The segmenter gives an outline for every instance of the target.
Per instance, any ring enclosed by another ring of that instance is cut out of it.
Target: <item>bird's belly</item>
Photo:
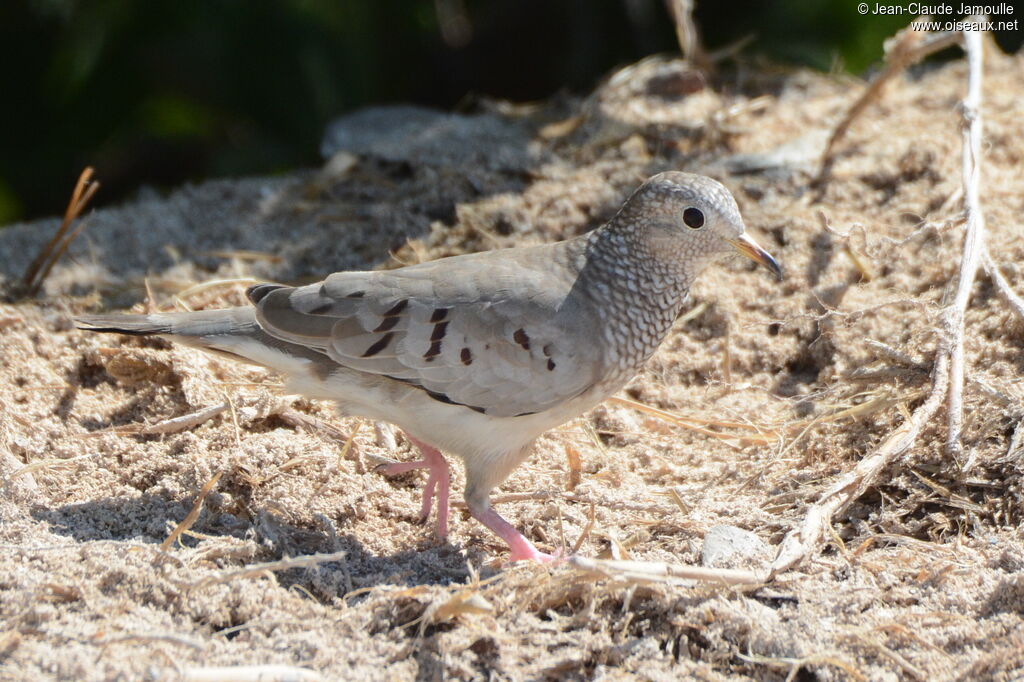
[[[419,388],[382,377],[344,370],[323,378],[308,375],[292,376],[286,386],[286,390],[314,398],[334,400],[343,415],[362,417],[392,423],[416,438],[466,460],[480,457],[491,458],[522,450],[543,433],[581,414],[598,403],[604,396],[589,392],[547,411],[513,417],[499,417],[486,415],[464,406],[445,403],[432,398]]]

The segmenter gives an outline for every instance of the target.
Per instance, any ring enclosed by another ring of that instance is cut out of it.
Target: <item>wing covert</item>
[[[336,273],[320,283],[298,288],[282,287],[263,294],[256,304],[259,323],[271,335],[315,348],[346,368],[399,380],[420,387],[437,400],[464,405],[486,414],[507,417],[543,411],[581,393],[599,379],[602,365],[597,345],[588,341],[580,325],[589,311],[585,303],[574,296],[570,278],[528,268],[513,260],[466,256],[388,271]]]

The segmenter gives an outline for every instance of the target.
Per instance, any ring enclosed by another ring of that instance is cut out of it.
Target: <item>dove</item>
[[[619,389],[643,367],[673,326],[700,271],[723,254],[738,251],[782,278],[779,264],[747,234],[736,200],[722,183],[701,175],[671,171],[654,175],[635,190],[609,222],[587,233],[560,242],[461,255],[389,270],[337,272],[318,283],[296,287],[267,283],[246,290],[251,305],[219,310],[131,315],[87,315],[76,319],[79,327],[88,331],[157,336],[273,369],[287,377],[286,391],[335,402],[341,414],[395,423],[421,452],[421,459],[379,466],[381,474],[394,475],[421,468],[428,471],[419,518],[425,523],[437,498],[437,536],[448,536],[450,475],[445,452],[461,458],[465,472],[464,499],[470,515],[508,544],[510,560],[550,561],[556,557],[540,551],[490,506],[489,495],[529,454],[539,435],[586,412]]]

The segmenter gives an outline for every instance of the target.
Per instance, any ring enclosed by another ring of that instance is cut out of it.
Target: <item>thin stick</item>
[[[206,497],[216,485],[222,475],[223,471],[218,471],[214,475],[203,487],[192,507],[185,519],[176,526],[176,527],[160,546],[160,551],[166,552],[180,535],[189,529],[199,516],[203,503]]]
[[[568,559],[568,563],[579,570],[610,576],[619,576],[638,581],[660,581],[670,578],[679,578],[726,585],[754,585],[764,583],[763,577],[759,577],[754,571],[745,570],[709,568],[657,562],[593,559],[579,556],[573,556]]]
[[[749,655],[737,652],[737,658],[752,663],[778,668],[786,668],[790,669],[784,682],[792,682],[799,671],[806,667],[823,665],[827,664],[838,668],[846,672],[853,681],[860,682],[866,682],[867,678],[863,675],[849,663],[836,654],[824,653],[819,653],[801,658],[787,657],[774,657],[755,655]]]
[[[861,96],[849,109],[833,131],[822,155],[817,181],[822,181],[828,174],[831,168],[833,151],[836,145],[845,135],[854,120],[874,101],[880,97],[885,85],[908,66],[944,48],[954,44],[959,40],[960,34],[956,32],[932,33],[917,31],[912,28],[916,22],[912,22],[909,26],[898,33],[885,44],[885,67],[871,82]]]
[[[318,682],[324,679],[320,674],[311,669],[279,664],[263,664],[263,665],[185,668],[182,672],[182,679],[186,682],[277,682],[281,681],[302,682]]]
[[[663,410],[621,397],[613,397],[608,400],[628,406],[638,411],[646,413],[659,418],[674,425],[715,438],[727,446],[735,450],[742,450],[742,446],[752,444],[768,444],[777,438],[777,434],[773,432],[769,435],[757,433],[739,434],[724,433],[702,427],[689,422],[687,418],[680,417],[670,412]],[[728,426],[753,430],[758,430],[756,426],[732,422],[722,422],[710,420],[697,420],[711,425]]]
[[[868,338],[864,342],[874,350],[888,359],[908,368],[919,369],[923,366],[907,354],[880,341]]]
[[[962,180],[964,188],[964,205],[966,217],[966,231],[956,293],[949,312],[949,321],[953,334],[950,363],[950,376],[947,403],[947,428],[946,451],[949,456],[956,457],[961,453],[960,436],[963,421],[962,398],[964,379],[964,316],[983,251],[985,226],[979,195],[981,160],[982,118],[981,114],[983,63],[981,31],[965,31],[963,35],[968,65],[968,92],[961,105],[962,123]],[[965,472],[973,463],[973,454],[964,466]]]
[[[200,651],[205,647],[200,641],[184,635],[169,633],[165,634],[155,633],[153,634],[133,634],[124,636],[105,639],[95,642],[96,645],[106,648],[112,645],[123,643],[132,644],[156,642],[160,642],[174,644],[191,648]]]
[[[343,560],[346,555],[345,551],[326,554],[317,554],[292,558],[269,562],[250,565],[238,570],[228,571],[216,576],[205,578],[189,585],[189,589],[199,589],[213,585],[228,582],[235,579],[251,577],[272,571],[277,571],[300,567],[305,567],[327,562]]]
[[[84,224],[80,224],[71,234],[67,235],[71,225],[84,209],[99,187],[99,183],[92,180],[93,171],[92,167],[86,167],[80,175],[66,209],[60,226],[52,238],[37,255],[25,271],[22,281],[29,295],[35,295],[52,268],[83,228]]]
[[[699,33],[693,18],[694,0],[666,0],[675,25],[677,38],[682,53],[685,60],[695,67],[707,73],[713,66],[706,53],[701,46]]]
[[[718,419],[710,419],[681,415],[663,410],[622,396],[610,396],[607,401],[619,404],[660,417],[673,422],[687,422],[681,425],[688,426],[692,423],[744,429],[759,432],[761,428],[748,423],[731,421],[725,421]]]
[[[1013,461],[1024,437],[1024,418],[1018,420],[1018,422],[1012,435],[1011,440],[1006,453],[1004,457],[1004,461],[1009,462]]]
[[[346,446],[342,451],[342,460],[351,444],[351,440],[358,431],[361,423],[351,433],[347,434],[337,427],[319,418],[286,408],[278,412],[276,416],[291,426],[307,428],[312,431],[321,431],[334,438],[346,440]]]
[[[588,519],[587,523],[574,545],[570,553],[570,556],[576,555],[584,543],[589,537],[595,523],[595,506],[592,502],[589,509]]]
[[[853,636],[861,642],[875,648],[882,654],[894,662],[906,673],[918,680],[924,680],[928,679],[927,675],[922,671],[911,663],[904,657],[870,636],[864,633],[855,633]]]
[[[261,281],[250,277],[244,277],[242,278],[220,279],[215,279],[202,282],[195,284],[176,294],[180,299],[186,299],[196,294],[215,288],[223,286],[232,286],[240,284],[255,284]]]
[[[809,508],[801,526],[789,532],[784,539],[769,572],[769,580],[794,566],[818,546],[832,517],[862,495],[888,464],[911,447],[923,427],[935,413],[942,402],[948,382],[948,352],[943,348],[937,354],[933,375],[933,386],[925,403],[918,407],[908,420],[890,434],[875,451],[860,461],[853,470],[847,473],[823,493],[817,502]]]
[[[148,425],[138,428],[137,435],[160,435],[180,432],[201,425],[229,408],[227,402],[184,415],[164,420],[155,424]]]
[[[1024,301],[1012,288],[1000,271],[997,264],[993,260],[987,248],[983,246],[983,250],[982,257],[986,272],[996,287],[997,291],[1014,313],[1024,321]]]

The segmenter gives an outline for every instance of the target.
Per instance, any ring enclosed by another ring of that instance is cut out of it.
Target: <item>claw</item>
[[[437,534],[440,539],[446,539],[449,513],[448,495],[449,491],[449,472],[447,463],[440,451],[409,436],[410,441],[419,448],[423,456],[421,460],[406,462],[384,463],[374,467],[375,473],[386,475],[396,475],[418,469],[427,468],[430,473],[423,491],[423,499],[419,519],[419,523],[426,523],[431,513],[435,491],[438,499]]]

